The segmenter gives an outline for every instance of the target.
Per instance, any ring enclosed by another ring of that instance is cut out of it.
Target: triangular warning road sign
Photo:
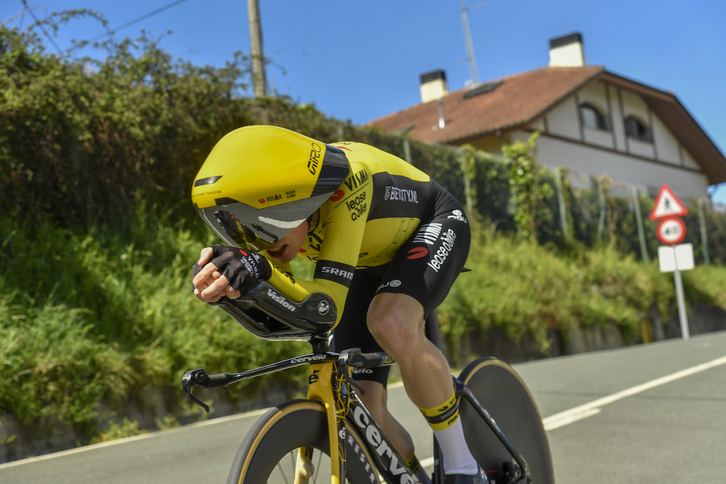
[[[684,204],[676,197],[667,185],[663,185],[657,197],[652,211],[650,215],[650,220],[656,220],[668,217],[679,217],[687,215],[688,211]]]

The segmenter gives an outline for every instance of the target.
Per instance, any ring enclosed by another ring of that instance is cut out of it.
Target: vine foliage
[[[535,156],[537,138],[540,134],[536,132],[525,142],[518,141],[512,144],[503,146],[503,154],[509,162],[509,180],[516,232],[519,237],[526,239],[532,239],[536,236],[537,213],[537,207],[539,199],[540,177],[540,167]]]

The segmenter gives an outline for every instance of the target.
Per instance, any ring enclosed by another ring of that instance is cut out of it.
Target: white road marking
[[[581,411],[567,411],[554,415],[543,420],[545,428],[548,431],[556,429],[598,414],[602,411],[599,407],[592,409],[585,409]]]
[[[553,430],[575,422],[596,414],[600,412],[601,407],[643,392],[704,371],[718,366],[726,364],[726,357],[722,357],[717,359],[676,372],[624,390],[548,417],[543,420],[545,430]]]
[[[419,461],[421,462],[420,463],[421,467],[426,468],[432,468],[434,463],[434,458],[432,457],[430,457]]]
[[[0,464],[0,469],[4,469],[25,464],[36,462],[79,453],[120,444],[152,437],[155,433],[148,433],[107,442],[100,443],[53,453],[24,459],[2,464]]]

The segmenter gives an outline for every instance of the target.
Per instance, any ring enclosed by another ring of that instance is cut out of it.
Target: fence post
[[[570,240],[570,234],[567,221],[567,209],[564,195],[563,190],[562,177],[562,173],[560,168],[555,168],[555,176],[559,208],[560,222],[562,232],[565,239]]]
[[[640,245],[641,255],[644,263],[649,263],[649,256],[647,251],[647,247],[644,233],[644,229],[642,215],[640,203],[640,196],[638,188],[634,186],[633,189],[633,198],[637,224],[638,234]]]
[[[602,243],[602,239],[604,230],[604,226],[606,215],[606,205],[604,192],[601,180],[597,180],[599,200],[600,210],[600,216],[598,224],[598,233],[597,237],[598,239],[598,243]]]
[[[704,206],[704,202],[703,198],[698,200],[699,215],[699,219],[701,238],[701,242],[703,247],[704,259],[704,264],[709,267],[710,261],[708,250],[708,245],[706,225],[705,221]]]
[[[412,164],[410,141],[407,137],[403,137],[403,141],[404,159],[410,164]]]
[[[473,214],[474,207],[473,206],[473,200],[471,194],[471,180],[469,176],[468,159],[467,161],[466,150],[462,149],[460,152],[460,160],[463,176],[464,187],[466,208],[467,214]]]

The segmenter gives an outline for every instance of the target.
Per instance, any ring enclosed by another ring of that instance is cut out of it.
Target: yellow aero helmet
[[[259,251],[274,243],[303,222],[334,193],[349,175],[351,166],[342,150],[289,130],[273,126],[248,126],[230,132],[217,143],[197,174],[192,189],[192,201],[206,224],[229,245],[252,248]]]

